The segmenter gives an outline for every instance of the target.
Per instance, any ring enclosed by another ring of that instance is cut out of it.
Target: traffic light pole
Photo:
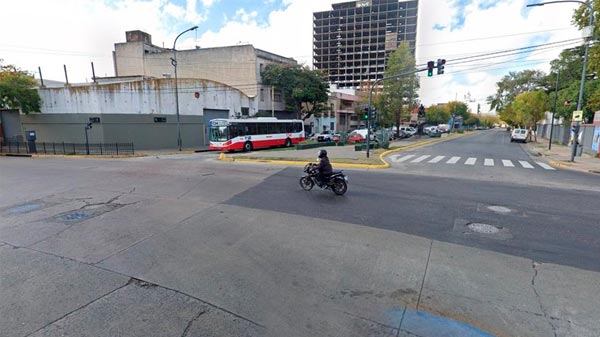
[[[370,156],[370,146],[371,130],[370,130],[372,114],[372,97],[373,91],[376,85],[386,80],[394,79],[403,77],[427,70],[429,68],[424,68],[418,69],[412,71],[406,72],[391,76],[381,78],[377,80],[371,85],[369,95],[368,109],[367,128],[367,149],[366,155],[368,159]]]

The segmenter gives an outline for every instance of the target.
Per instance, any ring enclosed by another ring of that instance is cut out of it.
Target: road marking
[[[535,168],[529,163],[527,161],[523,161],[519,160],[519,163],[524,167],[522,168],[533,169]]]
[[[512,161],[508,160],[504,160],[503,158],[502,162],[505,167],[514,167],[514,163],[513,165]]]
[[[456,164],[460,158],[461,157],[455,156],[454,156],[445,163],[450,164]]]
[[[429,157],[431,156],[429,155],[423,155],[411,161],[411,163],[418,163],[428,158]]]
[[[538,165],[547,170],[556,170],[555,168],[547,164],[540,162],[534,162]]]
[[[484,160],[484,166],[494,166],[494,159],[486,158]]]
[[[446,157],[444,156],[436,156],[436,157],[430,160],[429,163],[437,163],[443,159],[444,158]]]
[[[394,162],[403,162],[416,156],[414,155],[407,155],[403,157],[396,156],[396,159],[393,159]]]
[[[477,160],[477,158],[471,157],[467,159],[464,164],[467,165],[475,165],[475,164]]]

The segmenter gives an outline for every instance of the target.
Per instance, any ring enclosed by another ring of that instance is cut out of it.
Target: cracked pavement
[[[90,160],[76,161],[42,159],[43,167],[11,158],[2,162],[1,191],[21,189],[19,196],[0,193],[0,335],[9,337],[34,336],[185,336],[411,336],[432,337],[416,310],[470,324],[497,337],[562,336],[600,337],[600,273],[421,237],[388,230],[310,216],[241,206],[226,202],[256,186],[269,188],[268,178],[281,171],[261,165],[239,166],[195,159],[163,160],[101,160],[90,170]],[[21,174],[43,173],[53,179],[20,180]],[[70,221],[57,219],[83,209],[91,212]],[[315,192],[308,197],[331,200],[328,194]]]

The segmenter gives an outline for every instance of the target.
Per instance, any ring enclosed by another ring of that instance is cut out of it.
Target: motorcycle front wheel
[[[308,191],[309,191],[313,188],[314,184],[314,182],[307,176],[303,177],[302,177],[299,182],[301,187],[305,190]]]
[[[346,192],[347,188],[347,185],[343,178],[337,178],[332,182],[332,186],[331,187],[333,191],[336,195],[342,195]]]

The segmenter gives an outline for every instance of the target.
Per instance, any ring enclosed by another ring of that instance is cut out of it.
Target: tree
[[[518,119],[511,105],[506,107],[499,112],[499,116],[502,121],[509,125],[516,125],[520,124]]]
[[[519,94],[515,99],[513,105],[513,109],[515,114],[522,125],[530,129],[536,130],[537,122],[543,118],[545,113],[548,109],[548,98],[545,92],[541,90],[537,90]],[[536,137],[535,141],[537,141]]]
[[[470,113],[469,108],[466,103],[459,101],[451,101],[446,104],[447,109],[450,114],[454,114],[456,116],[462,116],[464,121],[470,117]]]
[[[301,66],[285,66],[274,64],[268,64],[261,74],[263,84],[274,86],[277,89],[282,91],[284,100],[286,104],[286,108],[295,112],[298,118],[304,120],[313,115],[317,115],[322,112],[330,109],[327,105],[329,88],[329,84],[324,80],[324,76],[322,72],[315,70],[311,70]]]
[[[590,13],[589,8],[587,4],[582,4],[574,13],[572,19],[572,23],[576,26],[581,29],[589,25],[589,17]],[[591,44],[589,48],[588,59],[587,67],[589,72],[600,72],[600,46],[597,44]],[[597,17],[594,17],[594,23],[591,41],[595,41],[594,37],[598,36],[600,28],[597,23],[598,22]],[[600,12],[600,3],[597,1],[587,0],[592,2],[592,8],[593,14]]]
[[[499,112],[508,106],[511,105],[515,98],[519,94],[533,90],[544,84],[545,75],[542,71],[536,70],[524,70],[520,72],[510,72],[497,83],[497,90],[495,94],[487,98],[487,103],[490,104],[490,110],[494,109]]]
[[[450,113],[445,105],[432,105],[426,109],[426,122],[431,125],[445,124],[449,122],[450,117]]]
[[[36,112],[40,111],[41,100],[37,90],[33,89],[38,85],[34,78],[30,73],[21,70],[13,65],[2,65],[2,60],[0,60],[0,108],[11,109],[19,109],[22,113]]]
[[[410,119],[411,108],[415,105],[415,101],[418,96],[417,91],[419,88],[419,81],[416,72],[402,77],[388,80],[383,83],[383,96],[378,105],[378,114],[384,114],[384,120],[394,121],[397,129],[403,119]],[[411,54],[409,44],[405,41],[400,43],[397,49],[393,52],[390,55],[384,77],[388,77],[416,70],[416,64],[414,56]]]

